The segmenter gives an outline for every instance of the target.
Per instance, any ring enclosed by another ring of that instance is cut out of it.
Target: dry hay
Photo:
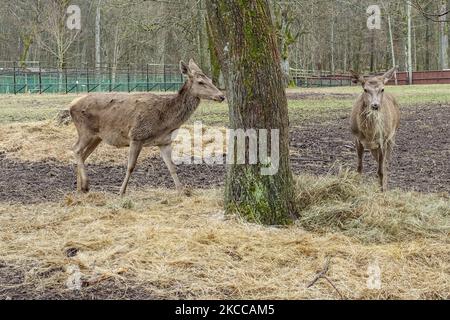
[[[95,286],[106,279],[127,283],[129,289],[136,288],[153,298],[234,299],[336,299],[340,296],[326,281],[320,280],[310,288],[306,287],[323,265],[327,258],[332,257],[327,275],[346,299],[425,299],[450,298],[450,249],[448,236],[450,225],[449,200],[443,196],[395,191],[379,194],[376,184],[362,187],[359,178],[345,171],[337,176],[322,177],[304,176],[297,178],[298,200],[303,209],[302,217],[297,223],[285,228],[266,227],[244,222],[237,218],[222,215],[222,190],[194,190],[192,197],[182,196],[171,190],[160,189],[146,190],[130,190],[130,197],[122,200],[111,194],[95,193],[87,195],[68,194],[59,204],[41,204],[33,206],[3,204],[0,208],[0,253],[4,263],[21,267],[25,272],[25,283],[33,285],[36,291],[58,290],[63,294],[70,291],[66,286],[70,272],[79,267],[83,283]],[[375,264],[381,268],[381,290],[367,289],[368,267]]]
[[[55,160],[66,163],[71,162],[73,158],[73,154],[71,148],[76,141],[77,137],[77,133],[73,123],[66,126],[59,126],[54,120],[37,122],[8,124],[0,126],[0,151],[5,153],[7,157],[18,159],[25,161],[36,161]],[[86,162],[123,164],[126,160],[128,156],[128,148],[119,149],[102,143],[89,158]],[[202,140],[204,148],[215,141],[215,137],[208,134],[208,130],[212,127],[203,126],[203,133]],[[159,155],[159,150],[155,147],[145,148],[143,154],[147,156]],[[181,129],[187,129],[193,138],[194,125],[185,125]],[[193,148],[192,154],[201,154],[197,149]],[[225,128],[220,127],[219,130],[224,134]],[[145,156],[141,156],[138,160],[142,161]]]
[[[450,236],[450,203],[447,192],[440,195],[430,194],[419,194],[415,192],[407,192],[396,189],[386,193],[379,192],[376,184],[362,183],[362,177],[355,172],[347,170],[341,170],[338,176],[302,176],[297,178],[298,201],[302,210],[302,216],[296,223],[308,230],[321,233],[340,231],[345,234],[361,241],[370,243],[377,242],[382,243],[387,242],[412,240],[423,236],[429,238],[435,237],[445,239]]]

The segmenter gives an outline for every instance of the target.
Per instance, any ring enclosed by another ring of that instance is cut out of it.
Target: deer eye
[[[368,93],[368,90],[366,89],[363,90],[365,91],[363,92]]]
[[[383,93],[385,90],[386,89],[382,89],[381,92]]]

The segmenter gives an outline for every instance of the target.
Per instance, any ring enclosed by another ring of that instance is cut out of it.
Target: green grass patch
[[[347,115],[353,104],[356,95],[363,90],[358,86],[350,87],[308,88],[287,89],[289,93],[305,94],[305,98],[288,101],[291,125],[299,125],[302,121],[314,119],[326,120]],[[78,95],[45,94],[41,95],[20,94],[16,95],[0,95],[0,123],[39,121],[53,118],[59,110],[65,108]],[[450,104],[450,85],[417,85],[413,86],[390,86],[386,89],[396,96],[402,107],[425,104]],[[228,125],[228,105],[224,103],[219,103],[208,101],[202,101],[201,105],[189,122],[191,124],[195,121],[201,121],[207,125],[219,125],[224,126]],[[334,96],[343,94],[349,96]]]

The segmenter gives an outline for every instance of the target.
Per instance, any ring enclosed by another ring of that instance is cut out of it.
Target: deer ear
[[[202,71],[194,61],[193,59],[190,59],[189,64],[189,68],[194,72],[202,73]]]
[[[356,84],[357,83],[361,83],[363,86],[365,82],[365,79],[358,73],[352,70],[349,71],[351,75],[352,82]]]
[[[397,69],[397,67],[394,67],[388,71],[383,75],[385,85],[387,83],[388,83],[391,78],[392,78],[395,73]]]
[[[180,61],[180,70],[183,75],[191,76],[191,71],[189,67],[184,61]]]

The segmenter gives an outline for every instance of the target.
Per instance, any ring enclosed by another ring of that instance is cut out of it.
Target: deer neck
[[[200,99],[192,95],[191,91],[192,83],[190,80],[187,80],[179,91],[177,95],[171,100],[170,108],[172,109],[171,111],[173,122],[178,124],[180,126],[187,121],[200,104]]]
[[[376,141],[380,140],[380,142],[383,140],[385,123],[383,110],[374,111],[370,109],[370,107],[364,104],[360,116],[361,117],[359,123],[360,127],[364,133],[367,138],[372,141]]]

